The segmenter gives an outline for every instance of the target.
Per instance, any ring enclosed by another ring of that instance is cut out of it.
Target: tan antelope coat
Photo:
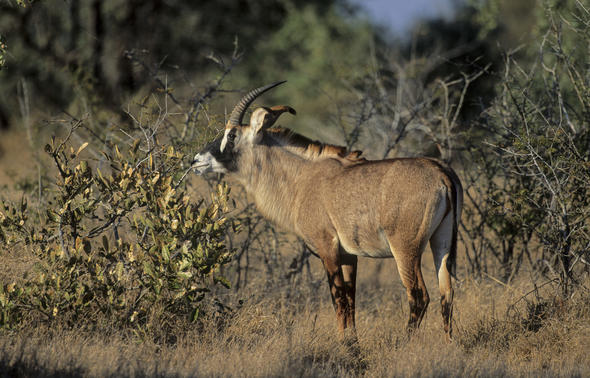
[[[261,214],[280,226],[297,234],[321,258],[326,270],[340,330],[355,327],[355,296],[357,256],[382,258],[394,257],[410,303],[409,330],[418,327],[430,302],[421,271],[421,256],[426,244],[430,242],[439,283],[444,329],[450,339],[453,295],[451,276],[455,266],[457,231],[462,202],[462,187],[457,175],[445,164],[431,158],[408,158],[367,161],[357,152],[347,155],[341,147],[328,148],[312,141],[307,144],[286,132],[268,131],[278,116],[271,108],[259,108],[254,111],[248,126],[229,122],[224,135],[195,156],[194,167],[198,174],[213,171],[227,173],[239,181],[252,197]]]

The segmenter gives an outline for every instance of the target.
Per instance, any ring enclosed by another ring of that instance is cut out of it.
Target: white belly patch
[[[368,237],[365,235],[344,235],[339,232],[338,235],[341,246],[347,253],[363,257],[382,258],[392,258],[393,256],[386,238],[382,229],[377,232],[371,233],[373,237]]]

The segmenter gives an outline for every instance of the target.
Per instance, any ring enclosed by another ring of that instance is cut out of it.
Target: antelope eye
[[[228,136],[228,140],[233,142],[234,141],[236,136],[234,132],[233,131],[229,133]]]

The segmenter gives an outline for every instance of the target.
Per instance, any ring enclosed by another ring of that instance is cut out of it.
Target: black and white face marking
[[[232,150],[236,147],[235,146],[239,141],[239,136],[237,132],[237,128],[233,127],[225,130],[225,132],[221,140],[220,144],[220,148],[219,148],[221,152],[225,152],[227,150]]]
[[[220,151],[223,151],[222,152],[226,150],[230,151],[234,149],[236,140],[236,128],[232,128],[226,133],[225,144],[225,148],[221,148],[221,145],[220,147]]]
[[[227,148],[222,152],[220,148],[222,140],[226,136],[222,136],[209,143],[202,151],[195,155],[192,165],[194,172],[200,175],[210,172],[221,173],[228,173],[235,169],[235,160],[236,156],[232,148]]]

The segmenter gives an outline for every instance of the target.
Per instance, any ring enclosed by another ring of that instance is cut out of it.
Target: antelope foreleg
[[[342,335],[347,326],[347,315],[349,312],[343,275],[341,267],[339,263],[324,258],[324,266],[326,270],[329,285],[333,304],[337,319],[338,329]]]
[[[346,327],[355,330],[355,303],[356,281],[357,264],[358,260],[357,256],[346,254],[341,254],[341,267],[343,275],[345,292],[347,303],[347,311],[345,315]]]

